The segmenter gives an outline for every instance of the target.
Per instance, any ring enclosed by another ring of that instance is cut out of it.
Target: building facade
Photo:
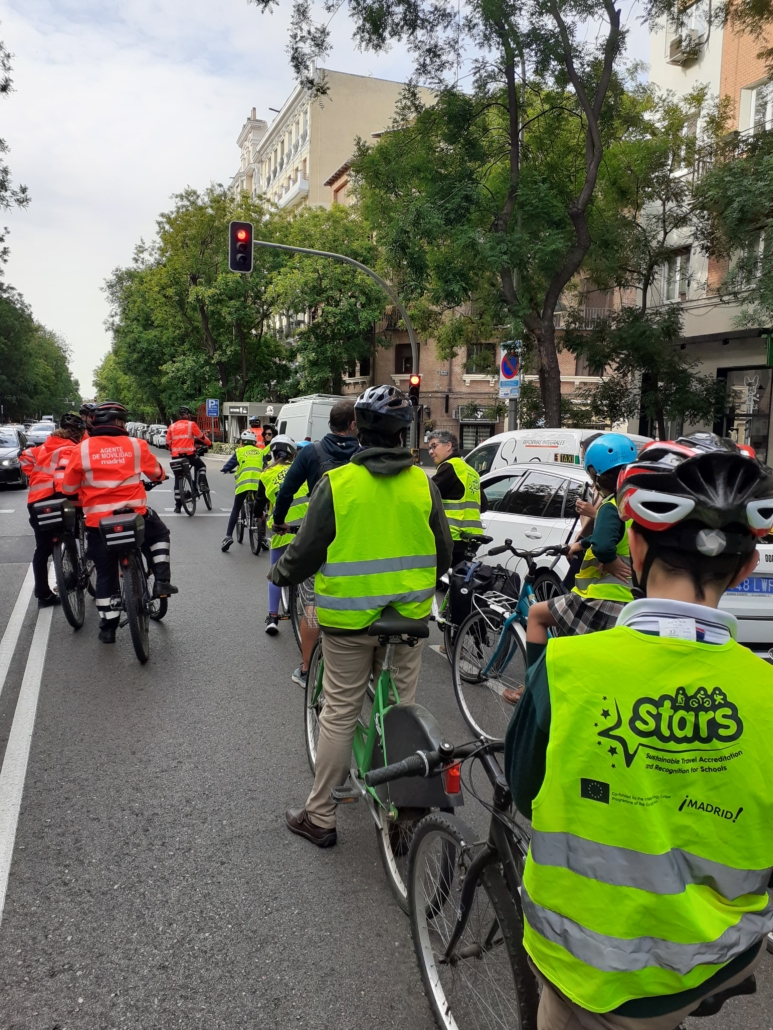
[[[771,435],[771,369],[768,364],[768,326],[738,329],[739,305],[719,301],[715,288],[727,269],[705,255],[688,239],[673,239],[674,251],[663,267],[653,295],[654,304],[683,303],[685,314],[683,345],[699,363],[702,371],[727,382],[725,410],[714,426],[703,426],[755,447],[761,458],[769,461],[773,455]],[[681,6],[679,23],[662,21],[650,34],[650,80],[682,97],[701,85],[707,85],[710,96],[728,98],[731,112],[730,129],[743,135],[773,130],[773,86],[762,62],[756,56],[763,44],[734,27],[732,22],[722,28],[711,24],[711,0],[701,0]],[[699,176],[701,167],[682,169],[678,174]],[[701,137],[700,120],[693,129]]]

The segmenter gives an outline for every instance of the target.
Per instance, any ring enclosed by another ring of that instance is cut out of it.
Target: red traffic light
[[[241,229],[236,233],[238,241],[243,241],[248,238],[248,234],[246,230]]]
[[[412,374],[409,379],[409,385],[413,387],[419,387],[421,383],[421,376],[418,374]]]

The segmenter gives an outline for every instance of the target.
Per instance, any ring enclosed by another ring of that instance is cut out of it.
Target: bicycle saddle
[[[486,546],[493,541],[494,538],[486,535],[474,534],[461,530],[460,535],[461,540],[466,543],[471,543],[475,542],[482,546]]]
[[[369,626],[367,635],[380,637],[407,636],[417,639],[427,638],[429,634],[429,624],[423,620],[415,620],[405,617],[389,606],[383,610],[382,616]]]

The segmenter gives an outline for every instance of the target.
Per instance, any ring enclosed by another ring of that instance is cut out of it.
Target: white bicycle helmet
[[[287,434],[279,434],[272,439],[270,443],[270,454],[275,461],[281,455],[288,457],[293,457],[297,450],[296,442]]]
[[[240,434],[240,439],[243,443],[248,444],[257,445],[257,438],[255,433],[249,430],[246,430]]]

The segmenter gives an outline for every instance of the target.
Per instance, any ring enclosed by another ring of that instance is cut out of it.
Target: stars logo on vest
[[[708,688],[702,685],[691,693],[683,686],[679,686],[674,693],[662,693],[658,697],[642,696],[632,704],[630,716],[625,719],[618,702],[614,701],[614,717],[608,703],[601,710],[600,717],[607,724],[598,729],[600,722],[595,722],[599,746],[605,740],[610,740],[620,747],[626,766],[630,767],[641,747],[645,745],[648,751],[675,755],[723,750],[725,746],[739,739],[743,735],[744,726],[737,707],[721,687]],[[662,759],[677,766],[685,764],[684,759]],[[609,753],[615,754],[610,746]]]

